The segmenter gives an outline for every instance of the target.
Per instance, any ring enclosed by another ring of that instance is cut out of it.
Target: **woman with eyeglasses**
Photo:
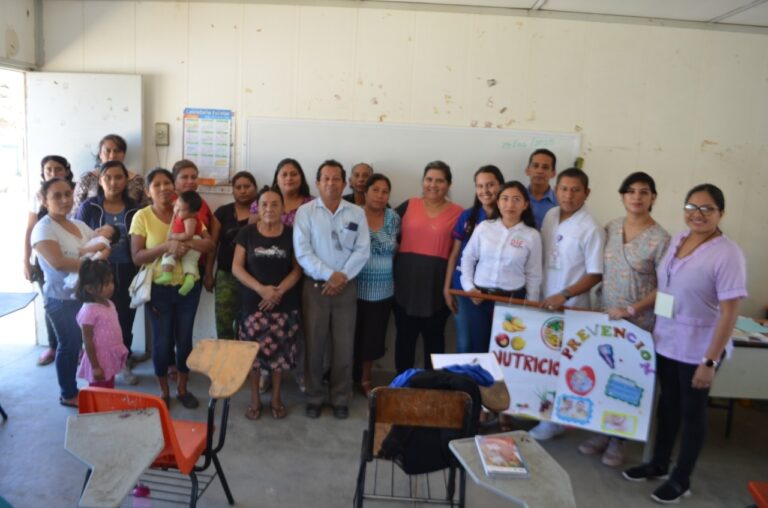
[[[657,196],[655,182],[651,176],[643,172],[635,172],[626,177],[618,189],[627,216],[614,219],[606,225],[606,245],[604,251],[604,269],[601,293],[602,307],[612,319],[625,319],[651,333],[654,323],[653,304],[657,282],[656,272],[669,246],[670,234],[652,218],[651,211]],[[624,461],[624,439],[597,434],[580,444],[579,451],[584,454],[602,454],[601,460],[606,466],[619,467]]]
[[[651,461],[624,471],[623,476],[630,481],[645,481],[649,479],[667,479],[650,497],[660,503],[671,503],[690,495],[690,478],[703,445],[706,431],[706,411],[709,391],[720,362],[731,348],[730,337],[738,315],[739,301],[746,298],[746,261],[742,250],[720,230],[719,225],[724,215],[725,202],[722,190],[711,184],[701,184],[688,191],[684,207],[684,218],[688,230],[675,236],[657,271],[658,286],[655,300],[662,298],[669,303],[658,309],[653,333],[656,345],[656,372],[661,390],[657,410],[657,434]],[[671,455],[679,429],[681,442],[674,469],[668,474]]]

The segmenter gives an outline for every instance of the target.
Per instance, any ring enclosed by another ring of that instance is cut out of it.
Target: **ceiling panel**
[[[720,23],[749,25],[764,26],[768,26],[768,3],[763,3],[763,4],[722,20]]]
[[[708,21],[725,13],[749,4],[751,0],[624,0],[549,0],[543,5],[543,10],[602,14],[693,21]]]

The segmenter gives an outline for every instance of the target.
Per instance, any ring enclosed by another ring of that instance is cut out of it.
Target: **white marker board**
[[[507,180],[517,179],[527,184],[524,172],[530,153],[537,148],[546,148],[554,152],[558,159],[558,170],[570,167],[579,155],[581,134],[526,131],[503,129],[467,128],[410,124],[395,124],[287,119],[252,117],[247,119],[246,150],[246,168],[255,175],[260,185],[271,184],[276,165],[283,158],[290,157],[298,160],[305,171],[312,193],[316,195],[315,178],[317,167],[324,159],[335,158],[348,170],[357,162],[367,162],[373,165],[375,170],[391,178],[393,186],[391,204],[395,206],[409,197],[421,194],[421,180],[423,169],[428,162],[439,159],[451,166],[453,177],[451,198],[463,207],[469,207],[475,194],[472,176],[479,167],[492,163],[501,169]]]
[[[132,171],[143,174],[142,125],[142,92],[140,75],[32,72],[27,74],[27,113],[29,182],[33,193],[40,185],[40,161],[43,156],[53,154],[64,156],[70,163],[76,181],[81,174],[94,168],[100,140],[107,134],[118,134],[126,140],[128,147],[125,164]]]

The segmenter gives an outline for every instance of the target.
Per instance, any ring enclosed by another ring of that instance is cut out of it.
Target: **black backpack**
[[[405,426],[394,425],[383,441],[379,453],[382,458],[391,460],[397,464],[408,474],[421,474],[441,470],[458,464],[447,446],[451,440],[474,436],[477,432],[481,403],[480,394],[477,384],[471,377],[443,370],[420,372],[412,377],[407,387],[429,389],[456,390],[469,394],[472,400],[471,416],[468,431],[465,435],[461,430]]]

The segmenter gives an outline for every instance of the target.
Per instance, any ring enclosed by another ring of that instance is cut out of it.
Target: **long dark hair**
[[[528,205],[521,215],[521,221],[527,226],[535,229],[535,218],[530,203],[530,197],[526,186],[519,181],[515,180],[504,183],[498,193],[493,215],[492,219],[501,219],[501,214],[498,205],[498,199],[505,190],[513,188],[519,191]]]
[[[272,185],[273,188],[278,187],[277,179],[280,171],[285,165],[290,164],[296,168],[301,178],[301,181],[299,189],[299,194],[305,198],[310,197],[310,192],[304,171],[300,164],[296,159],[290,158],[285,158],[279,162],[274,173]]]
[[[106,260],[96,260],[84,259],[80,267],[78,275],[78,283],[76,289],[76,298],[82,302],[86,303],[96,301],[93,295],[85,289],[89,286],[98,292],[113,276],[109,262]]]
[[[482,205],[475,192],[474,200],[470,214],[465,225],[465,238],[469,238],[472,234],[477,224]],[[493,175],[496,178],[500,185],[504,185],[504,177],[500,169],[494,165],[486,165],[479,168],[475,173],[473,177],[473,181],[477,180],[478,175],[485,173]]]

